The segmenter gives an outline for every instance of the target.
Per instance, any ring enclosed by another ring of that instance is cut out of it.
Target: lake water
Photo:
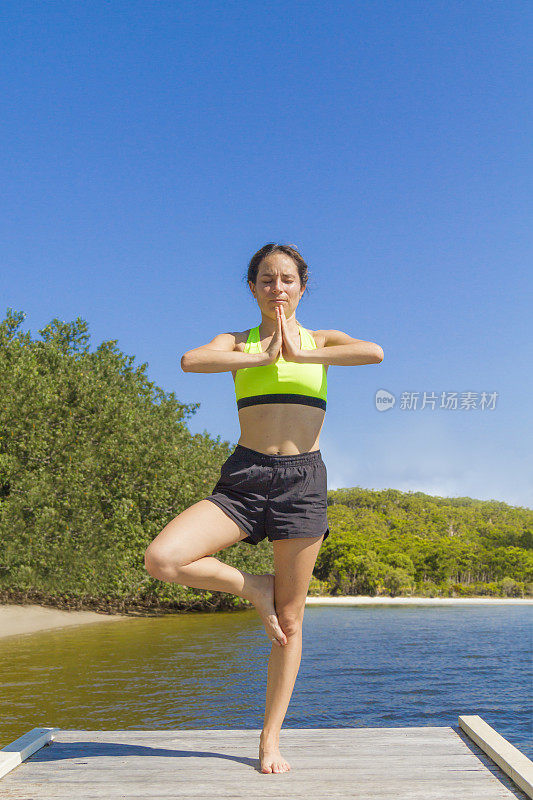
[[[283,728],[456,726],[458,714],[477,714],[529,757],[533,758],[532,668],[533,611],[531,606],[409,606],[310,606],[305,609],[302,662]],[[90,729],[261,728],[263,722],[267,659],[271,646],[254,609],[228,613],[191,613],[94,624],[11,637],[0,641],[0,748],[31,728],[41,726]]]

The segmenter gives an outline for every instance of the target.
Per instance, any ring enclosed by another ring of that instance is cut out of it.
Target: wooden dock
[[[35,728],[0,751],[0,796],[4,800],[106,800],[174,798],[261,800],[265,798],[386,800],[525,800],[533,797],[533,763],[477,716],[461,717],[456,727],[282,729],[280,746],[292,769],[282,774],[261,774],[257,754],[259,731],[242,729],[93,731],[50,728]]]

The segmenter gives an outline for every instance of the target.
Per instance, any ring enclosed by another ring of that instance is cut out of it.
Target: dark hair
[[[307,285],[309,277],[308,266],[299,251],[296,245],[288,245],[273,243],[268,243],[256,252],[251,259],[248,266],[246,280],[256,284],[257,280],[258,271],[261,261],[266,257],[275,252],[281,252],[291,257],[296,264],[299,276],[300,286],[305,287],[305,291],[309,291]]]

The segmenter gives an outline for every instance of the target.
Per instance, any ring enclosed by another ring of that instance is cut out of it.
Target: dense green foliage
[[[406,493],[396,490],[371,491],[360,488],[335,490],[328,493],[328,519],[334,534],[321,550],[314,575],[324,582],[324,589],[334,594],[388,594],[529,596],[533,594],[533,511],[495,501],[480,501],[466,497],[456,498],[433,497],[420,492]]]
[[[146,364],[133,367],[134,357],[122,355],[114,340],[103,342],[93,353],[89,352],[87,325],[81,318],[70,324],[55,319],[40,332],[41,341],[19,330],[25,314],[9,311],[0,328],[0,379],[3,393],[0,408],[0,599],[23,598],[81,606],[125,608],[156,606],[207,607],[240,605],[240,599],[221,593],[203,591],[155,580],[145,571],[143,556],[146,546],[172,518],[210,493],[233,446],[204,434],[191,435],[185,422],[200,404],[184,405],[146,379]],[[321,549],[310,591],[341,593],[477,593],[521,595],[532,592],[532,511],[496,502],[482,502],[466,498],[442,499],[416,493],[346,489],[329,493],[330,536]],[[251,572],[272,571],[271,546],[264,541],[257,547],[239,543],[217,554],[217,558]]]

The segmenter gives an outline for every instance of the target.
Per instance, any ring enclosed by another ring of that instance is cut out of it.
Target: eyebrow
[[[261,277],[270,277],[274,275],[276,273],[268,272],[263,272],[261,275]],[[285,277],[296,277],[291,273],[283,273],[281,274]]]

